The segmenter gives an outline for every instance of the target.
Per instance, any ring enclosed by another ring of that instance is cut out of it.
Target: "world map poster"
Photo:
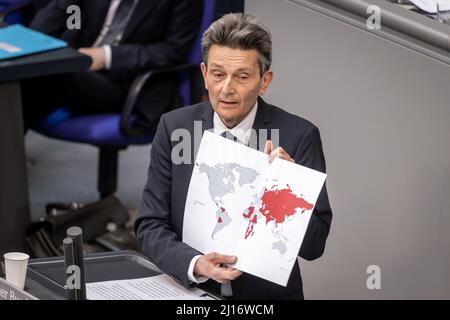
[[[197,155],[191,179],[185,207],[183,230],[183,241],[203,254],[211,252],[237,256],[239,261],[232,267],[284,286],[286,285],[300,249],[313,209],[326,178],[326,174],[279,158],[270,163],[268,155],[205,130]]]

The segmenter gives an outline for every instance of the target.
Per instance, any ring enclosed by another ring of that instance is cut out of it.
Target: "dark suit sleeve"
[[[172,172],[171,149],[170,138],[166,128],[165,121],[163,116],[160,121],[151,150],[151,160],[148,172],[148,179],[143,194],[141,202],[140,213],[135,225],[137,238],[142,248],[143,253],[147,255],[156,265],[166,273],[172,276],[186,287],[190,286],[187,273],[189,265],[193,257],[200,253],[181,241],[180,237],[177,234],[172,228],[171,223],[171,207]]]
[[[164,41],[150,44],[126,44],[117,46],[111,48],[112,56],[110,73],[113,78],[126,78],[133,77],[149,69],[168,66],[176,64],[184,63],[191,49],[195,39],[200,29],[203,9],[203,2],[200,0],[180,0],[173,1],[174,5],[167,31],[167,35]]]
[[[332,214],[325,183],[319,196],[308,226],[302,245],[300,249],[299,256],[307,260],[313,260],[318,258],[323,254],[327,237],[329,232],[332,218]],[[326,173],[326,168],[319,130],[314,125],[302,138],[294,156],[296,163]]]
[[[30,25],[30,29],[31,28],[55,37],[61,37],[61,36],[67,28],[66,22],[69,16],[66,12],[67,8],[71,5],[80,5],[80,1],[68,0],[52,0],[49,4],[38,12],[33,20]]]

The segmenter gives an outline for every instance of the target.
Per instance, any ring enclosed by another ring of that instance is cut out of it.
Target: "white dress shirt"
[[[213,123],[213,133],[220,135],[224,132],[228,132],[233,135],[243,144],[248,145],[250,138],[251,134],[251,130],[256,116],[258,106],[257,101],[255,105],[250,112],[239,124],[234,127],[230,129],[225,125],[216,112],[214,112]]]
[[[213,133],[220,135],[224,132],[228,132],[236,137],[242,144],[248,145],[250,138],[251,134],[251,130],[253,126],[257,111],[258,104],[257,101],[255,105],[250,112],[239,124],[234,127],[230,129],[225,125],[216,112],[214,112],[213,121]],[[193,272],[195,264],[202,255],[196,255],[191,261],[188,270],[188,278],[191,282],[198,283],[202,283],[208,280],[208,277],[195,277]]]

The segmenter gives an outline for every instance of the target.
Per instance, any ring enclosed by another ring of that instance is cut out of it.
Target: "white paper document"
[[[204,300],[215,300],[213,297],[201,290],[195,288],[191,289],[187,289],[176,282],[166,274],[145,278],[123,280],[119,280],[91,283],[86,284],[87,294],[88,300]]]
[[[410,0],[412,3],[422,10],[427,12],[430,13],[437,13],[437,9],[439,5],[439,11],[449,11],[450,9],[450,0]]]
[[[183,231],[183,241],[202,253],[216,252],[237,256],[238,260],[234,267],[238,269],[284,286],[286,285],[300,249],[313,209],[326,178],[326,174],[277,158],[270,165],[266,154],[209,132],[205,131],[197,156],[190,183],[185,209]]]
[[[4,42],[0,42],[0,50],[3,50],[9,53],[14,53],[22,51],[22,49],[18,47],[8,43]]]

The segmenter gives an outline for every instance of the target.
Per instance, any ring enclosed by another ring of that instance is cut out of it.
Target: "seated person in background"
[[[143,193],[139,217],[135,223],[137,237],[144,253],[161,269],[187,287],[206,281],[202,286],[216,294],[224,291],[229,297],[231,290],[234,299],[303,299],[303,292],[299,264],[295,264],[286,288],[227,266],[236,263],[237,257],[214,253],[203,255],[182,241],[182,233],[185,204],[196,155],[191,150],[192,158],[190,164],[172,160],[172,152],[180,141],[173,141],[172,132],[186,130],[196,140],[194,122],[198,121],[204,130],[213,129],[214,134],[222,134],[228,131],[244,144],[248,144],[250,137],[246,133],[251,129],[279,130],[279,148],[273,148],[272,142],[265,138],[257,145],[272,158],[277,157],[325,172],[325,161],[318,128],[308,121],[265,102],[259,95],[263,95],[271,82],[273,74],[271,70],[272,45],[269,31],[252,16],[240,14],[227,14],[212,24],[204,34],[202,40],[203,61],[201,68],[210,101],[173,111],[162,115],[151,150],[151,160],[148,172],[148,180]],[[332,219],[332,214],[325,185],[319,196],[298,255],[307,260],[317,259],[323,254]],[[221,291],[220,284],[231,285],[231,289]],[[191,141],[192,147],[196,144]]]
[[[99,1],[85,0],[53,0],[37,14],[29,26],[34,29],[64,40],[71,46],[92,58],[92,64],[89,71],[43,77],[24,81],[22,87],[22,99],[24,108],[25,130],[31,127],[38,121],[55,109],[66,106],[74,113],[85,114],[120,112],[128,90],[135,77],[152,68],[165,67],[185,62],[200,28],[203,5],[203,0],[170,0],[166,1],[148,0],[103,0]],[[152,130],[157,124],[161,114],[173,107],[176,87],[176,74],[157,77],[148,84],[137,105],[137,112],[140,124]],[[67,19],[71,16],[65,12],[70,5],[77,5],[81,10],[81,29],[67,29]]]

